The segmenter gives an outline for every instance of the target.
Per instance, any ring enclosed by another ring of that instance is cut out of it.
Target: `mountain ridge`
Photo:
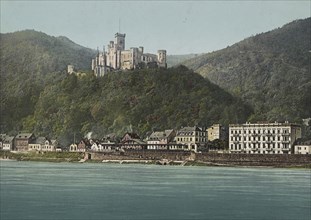
[[[310,69],[310,56],[311,44],[310,40],[311,32],[311,18],[300,20],[296,20],[279,28],[247,38],[229,47],[188,60],[182,63],[187,67],[195,71],[235,96],[239,97],[254,108],[255,114],[250,119],[256,121],[256,120],[283,121],[281,120],[297,121],[311,116],[311,111],[309,107],[311,90]]]

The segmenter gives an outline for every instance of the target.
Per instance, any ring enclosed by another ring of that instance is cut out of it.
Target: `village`
[[[0,134],[0,150],[4,151],[23,152],[115,152],[135,151],[188,152],[200,153],[203,152],[212,152],[220,154],[311,154],[311,141],[301,141],[301,126],[287,122],[281,123],[273,122],[275,123],[258,123],[230,124],[228,128],[219,124],[215,124],[206,128],[196,126],[188,127],[183,127],[178,130],[170,129],[162,131],[154,131],[150,135],[143,139],[136,133],[132,132],[127,132],[122,137],[118,137],[114,134],[110,134],[105,136],[100,139],[84,138],[77,141],[74,140],[69,146],[63,146],[55,139],[50,139],[46,137],[37,136],[33,133],[20,133],[15,136],[11,136],[4,134]]]

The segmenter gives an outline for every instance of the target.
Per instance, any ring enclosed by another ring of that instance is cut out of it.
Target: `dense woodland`
[[[240,98],[245,102],[251,105],[254,110],[254,113],[249,120],[280,121],[286,121],[299,122],[303,118],[307,118],[311,117],[311,74],[310,70],[311,46],[311,18],[307,19],[294,21],[280,28],[248,38],[222,50],[202,55],[184,62],[183,64],[192,69],[235,96]]]
[[[12,118],[13,124],[8,121],[4,121],[5,128],[12,130],[32,131],[39,135],[44,135],[60,138],[63,143],[72,140],[73,133],[81,137],[91,131],[95,137],[101,137],[106,134],[113,133],[120,135],[128,131],[138,132],[143,137],[155,130],[197,125],[207,126],[215,122],[226,124],[230,122],[244,122],[252,111],[238,99],[225,92],[199,75],[181,66],[176,68],[166,69],[151,69],[114,73],[101,78],[96,78],[91,74],[81,77],[58,73],[54,73],[50,80],[43,88],[39,86],[35,90],[36,83],[30,84],[27,96],[30,100],[22,101],[26,97],[7,97],[9,102],[4,105],[6,109],[3,113],[5,119]],[[12,108],[24,113],[23,117],[15,111],[8,111]],[[9,101],[13,98],[16,102]]]

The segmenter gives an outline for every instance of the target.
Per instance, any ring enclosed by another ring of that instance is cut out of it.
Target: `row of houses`
[[[219,124],[215,124],[208,128],[203,128],[198,126],[188,127],[183,127],[178,130],[172,129],[152,132],[147,138],[143,139],[136,133],[126,133],[120,140],[114,135],[108,135],[101,139],[83,139],[76,143],[72,143],[66,150],[73,152],[84,152],[88,151],[101,152],[136,150],[171,150],[192,151],[196,152],[205,151],[211,151],[246,154],[311,154],[311,141],[301,141],[301,126],[287,122],[283,123],[260,123],[230,124],[229,129]],[[31,133],[21,133],[14,137],[5,135],[0,135],[0,149],[5,150],[28,151],[62,151],[57,146],[57,141],[42,137],[36,137]]]
[[[108,143],[96,141],[88,147],[85,142],[71,145],[70,151],[86,151],[89,149],[93,151],[134,150],[178,150],[199,152],[202,151],[211,151],[224,152],[226,147],[217,145],[215,141],[219,140],[229,144],[227,153],[254,154],[311,154],[311,140],[301,141],[301,126],[287,122],[283,123],[270,123],[264,122],[260,123],[229,124],[229,130],[219,124],[215,124],[207,129],[196,126],[190,127],[184,127],[177,131],[173,130],[158,131],[154,132],[144,140],[141,140],[139,136],[135,133],[126,133],[119,143],[113,142]]]
[[[58,146],[57,140],[51,140],[45,137],[37,137],[32,133],[19,133],[19,134],[15,136],[11,136],[4,134],[0,134],[0,150],[11,151],[40,151],[44,152],[49,151],[59,151],[61,150]]]
[[[69,150],[73,152],[98,151],[112,151],[135,150],[177,150],[190,151],[188,150],[196,151],[200,147],[205,146],[208,140],[207,135],[207,130],[203,128],[196,126],[191,127],[184,127],[177,131],[173,129],[162,131],[155,131],[144,140],[136,133],[126,132],[119,142],[115,139],[94,140],[90,139],[83,139],[78,143],[74,143],[70,145]]]

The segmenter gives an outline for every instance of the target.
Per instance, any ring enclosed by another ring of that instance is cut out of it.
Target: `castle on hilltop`
[[[125,34],[117,33],[116,32],[114,41],[110,41],[106,52],[104,47],[102,52],[98,52],[96,57],[92,61],[92,69],[96,77],[104,76],[108,72],[119,70],[128,70],[146,68],[155,68],[160,67],[167,68],[166,57],[166,50],[158,50],[156,54],[144,53],[144,47],[132,47],[125,51]]]

